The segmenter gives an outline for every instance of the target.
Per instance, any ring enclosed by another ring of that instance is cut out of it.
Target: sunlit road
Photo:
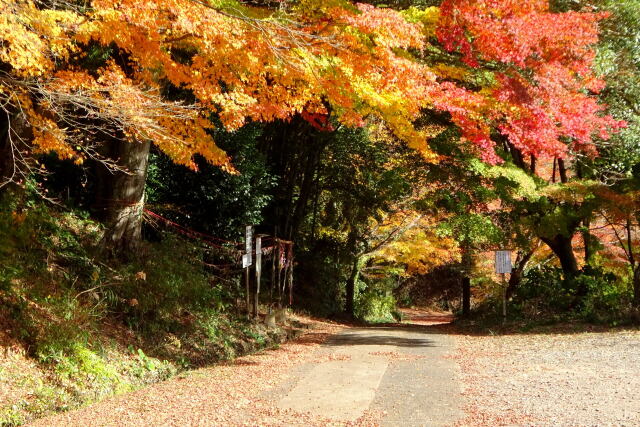
[[[355,421],[367,413],[383,425],[396,426],[436,426],[451,425],[460,415],[457,364],[446,356],[451,352],[454,338],[440,333],[430,325],[447,321],[446,317],[422,315],[418,312],[407,313],[414,316],[404,324],[350,329],[332,337],[319,351],[317,359],[299,367],[288,382],[270,393],[269,399],[275,399],[279,408],[305,412],[343,422]]]

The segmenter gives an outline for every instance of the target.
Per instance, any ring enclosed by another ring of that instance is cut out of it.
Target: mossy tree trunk
[[[104,223],[106,227],[102,243],[104,250],[112,256],[124,259],[130,259],[137,255],[142,239],[142,225],[144,205],[144,197],[150,149],[150,142],[128,142],[120,140],[111,140],[105,147],[105,155],[117,163],[120,170],[112,170],[101,164],[97,166],[98,187],[95,207],[99,217]]]

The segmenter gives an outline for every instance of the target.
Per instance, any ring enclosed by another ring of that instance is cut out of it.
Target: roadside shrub
[[[569,318],[578,318],[593,322],[604,322],[616,318],[621,318],[627,310],[631,297],[628,286],[614,275],[599,268],[593,268],[586,266],[576,277],[564,278],[560,268],[552,267],[546,267],[530,269],[525,273],[521,286],[517,289],[510,306],[510,314],[532,319],[554,316]]]
[[[617,278],[614,274],[606,272],[600,269],[588,269],[582,274],[574,279],[576,289],[585,289],[588,293],[582,300],[579,308],[581,316],[586,320],[593,322],[614,322],[625,317],[632,298],[632,294],[631,290],[624,281]]]
[[[379,279],[365,279],[365,281],[359,281],[357,288],[361,291],[357,296],[355,303],[355,314],[357,318],[370,322],[392,322],[396,320],[397,313],[396,306],[396,301],[393,295],[393,289],[396,281],[392,278]]]

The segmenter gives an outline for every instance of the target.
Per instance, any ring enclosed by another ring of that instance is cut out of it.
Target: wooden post
[[[239,317],[241,314],[241,285],[242,277],[234,278],[234,279],[236,287],[235,299],[236,305],[236,315]]]
[[[289,258],[288,283],[289,289],[289,306],[292,306],[293,300],[292,288],[293,286],[293,244],[291,244],[289,252],[290,255]]]
[[[277,249],[276,242],[274,241],[273,245],[274,245],[271,251],[272,266],[271,275],[269,300],[270,306],[273,302],[273,293],[275,285],[276,275],[276,265],[277,253],[276,255]]]
[[[259,312],[258,308],[259,306],[259,299],[261,276],[261,265],[262,251],[261,242],[262,236],[257,236],[255,240],[255,249],[256,253],[255,266],[255,272],[256,288],[254,302],[254,318],[258,320]]]
[[[288,277],[289,268],[288,257],[288,249],[284,247],[284,251],[283,249],[285,255],[284,264],[281,268],[285,268],[281,278],[281,306],[282,304],[282,300],[285,297]]]
[[[280,285],[281,281],[281,245],[279,239],[276,239],[276,257],[275,261],[277,270],[277,279],[276,284],[278,292],[278,308],[282,308],[282,290]]]
[[[513,267],[511,261],[511,251],[505,250],[500,250],[495,252],[495,261],[496,273],[502,277],[502,311],[503,323],[506,323],[507,315],[507,297],[508,283],[506,279],[506,275],[512,273]]]
[[[503,323],[506,323],[507,317],[507,292],[508,284],[506,280],[506,273],[504,273],[503,275],[502,273],[503,291],[503,305],[502,309]]]
[[[244,272],[245,278],[246,307],[246,311],[247,317],[250,317],[251,312],[250,301],[250,267],[246,267]]]
[[[246,263],[243,259],[243,265],[245,269],[245,280],[246,314],[249,319],[251,315],[251,304],[250,281],[250,268],[252,263],[253,241],[253,226],[246,226],[245,239],[245,255],[247,258]]]

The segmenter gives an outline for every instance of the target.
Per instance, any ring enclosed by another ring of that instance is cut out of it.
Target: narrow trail
[[[277,349],[242,358],[230,363],[197,370],[135,392],[117,396],[79,410],[41,420],[33,424],[37,426],[197,426],[232,425],[319,425],[450,426],[461,417],[459,367],[451,356],[455,346],[454,338],[431,326],[451,321],[447,316],[408,310],[406,323],[370,327],[348,327],[315,321],[309,333]]]

